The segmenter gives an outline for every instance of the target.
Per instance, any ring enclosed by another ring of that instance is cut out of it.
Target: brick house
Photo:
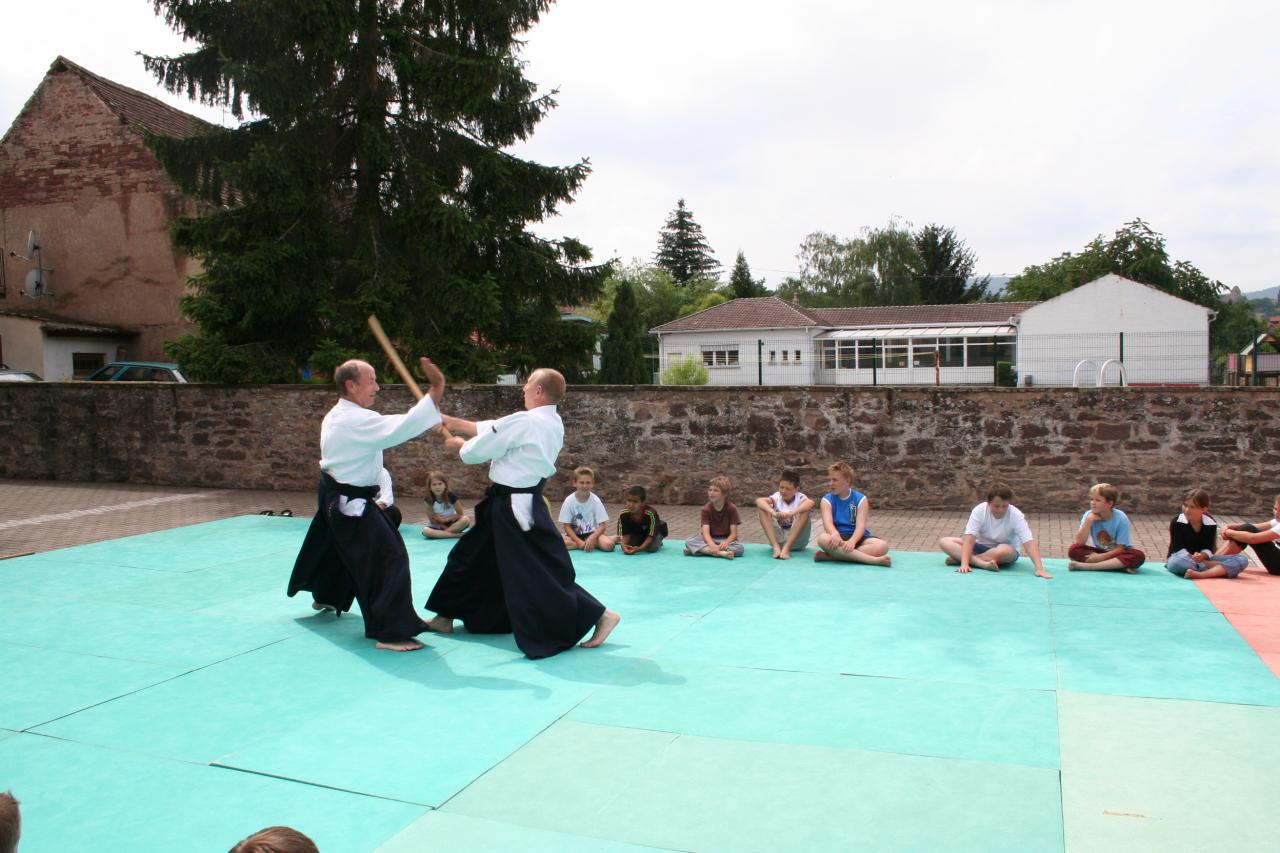
[[[106,80],[59,56],[0,141],[0,356],[11,368],[33,371],[49,381],[83,375],[106,359],[165,360],[162,344],[193,328],[180,315],[179,300],[198,264],[174,248],[167,225],[175,217],[192,211],[195,203],[180,193],[143,141],[145,132],[181,138],[192,136],[205,122],[143,93]],[[34,297],[24,292],[26,279],[36,262],[23,259],[32,230],[38,237],[47,295]],[[75,328],[93,331],[78,338]]]

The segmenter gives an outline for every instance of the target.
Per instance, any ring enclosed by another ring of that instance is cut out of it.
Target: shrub
[[[667,369],[662,372],[661,377],[662,385],[706,385],[709,380],[709,372],[699,355],[689,355],[670,360]]]

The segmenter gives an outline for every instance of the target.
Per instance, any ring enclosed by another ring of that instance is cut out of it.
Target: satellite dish
[[[34,230],[30,230],[28,235],[27,244],[27,257],[29,258],[33,257],[40,248],[37,235]]]
[[[46,295],[43,278],[42,274],[43,270],[37,268],[28,271],[25,277],[25,281],[22,291],[24,295],[33,298],[37,298]]]

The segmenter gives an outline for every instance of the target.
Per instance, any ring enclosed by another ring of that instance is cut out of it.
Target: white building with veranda
[[[655,327],[660,372],[681,358],[696,357],[707,367],[711,385],[976,385],[1019,382],[1024,385],[1096,385],[1101,374],[1105,384],[1206,385],[1209,377],[1208,326],[1214,312],[1148,286],[1111,274],[1045,302],[1011,302],[814,309],[773,297],[737,299]]]

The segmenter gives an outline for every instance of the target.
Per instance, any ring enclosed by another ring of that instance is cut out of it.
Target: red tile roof
[[[650,331],[658,333],[689,331],[708,331],[728,329],[753,329],[807,327],[823,324],[814,316],[815,312],[773,296],[735,299],[656,327]]]
[[[188,138],[200,129],[211,125],[201,119],[177,109],[143,92],[126,87],[97,75],[59,55],[50,67],[49,73],[74,72],[125,124],[135,127],[140,127],[153,134],[175,138]]]
[[[982,303],[936,305],[880,306],[845,308],[813,309],[812,313],[818,316],[825,326],[873,326],[968,324],[1003,323],[1040,303],[1036,302],[990,302]]]
[[[758,298],[736,299],[656,327],[651,332],[660,333],[749,329],[811,327],[843,327],[928,324],[979,324],[1002,323],[1039,303],[1033,302],[1004,302],[938,305],[883,306],[811,309],[772,296]]]

